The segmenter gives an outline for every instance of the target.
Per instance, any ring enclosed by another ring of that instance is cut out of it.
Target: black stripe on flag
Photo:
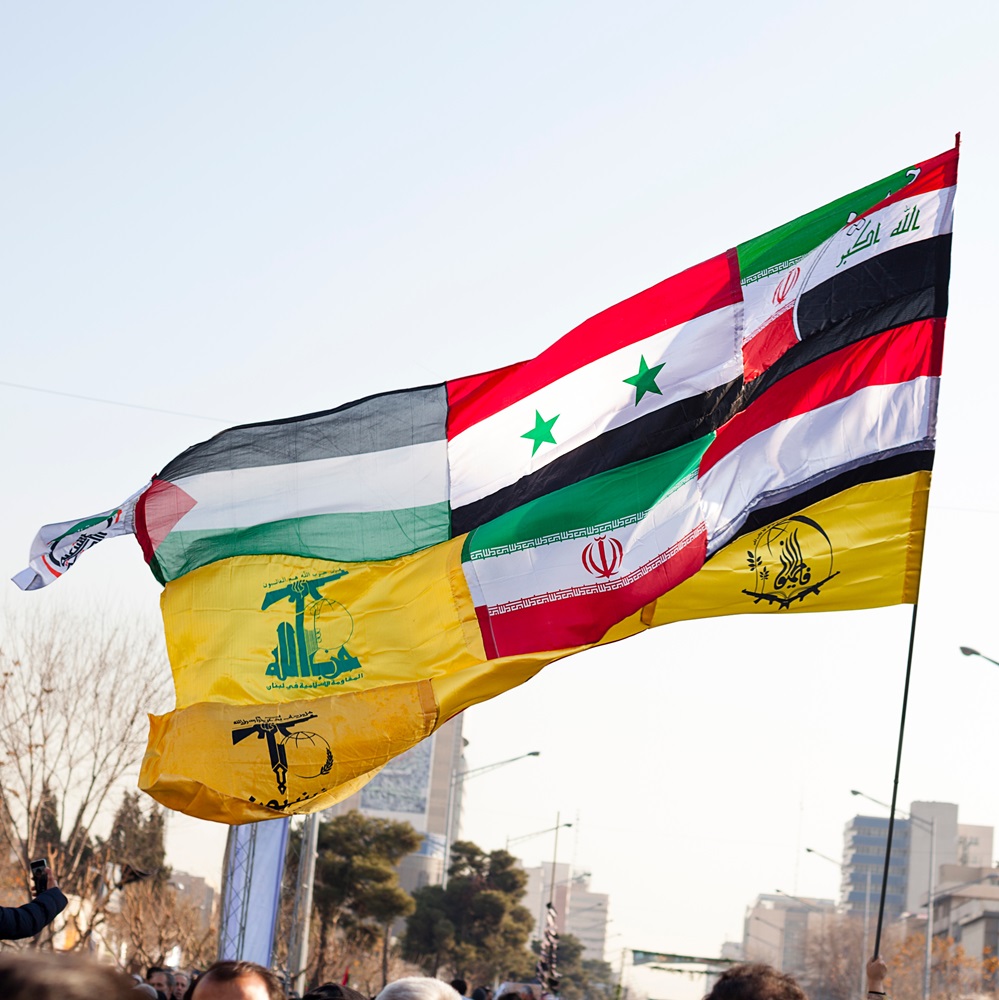
[[[874,456],[870,461],[839,473],[821,483],[792,496],[782,495],[767,506],[767,498],[761,500],[762,506],[755,507],[739,530],[737,537],[760,529],[799,512],[808,507],[837,495],[854,486],[902,477],[920,471],[931,471],[935,453],[932,445],[887,456]],[[718,550],[723,552],[727,545]]]
[[[879,333],[921,320],[946,317],[951,246],[951,234],[944,235],[907,245],[880,255],[826,281],[802,295],[797,307],[797,321],[801,340],[748,385],[738,407],[742,409],[782,378],[824,356]]]
[[[210,472],[270,466],[372,453],[446,439],[447,399],[445,385],[439,385],[382,393],[351,402],[331,410],[272,421],[241,425],[223,431],[206,441],[190,447],[166,466],[156,478],[173,482],[189,476]]]

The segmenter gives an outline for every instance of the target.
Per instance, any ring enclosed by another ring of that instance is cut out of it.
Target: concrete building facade
[[[745,916],[742,949],[743,956],[746,961],[766,963],[798,977],[805,973],[809,941],[825,929],[826,921],[836,915],[837,907],[834,900],[815,898],[794,898],[787,895],[759,895],[753,905],[748,908]]]

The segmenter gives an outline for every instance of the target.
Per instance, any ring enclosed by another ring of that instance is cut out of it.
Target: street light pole
[[[448,880],[448,871],[450,864],[452,841],[452,832],[456,799],[460,798],[459,792],[463,787],[464,781],[471,777],[476,777],[512,763],[531,757],[540,757],[540,751],[532,751],[508,759],[475,768],[465,769],[454,768],[450,776],[445,823],[445,846],[442,879],[441,883],[442,888],[446,888]]]
[[[863,996],[866,979],[865,963],[869,932],[870,899],[871,887],[871,873],[868,867],[866,874],[866,887],[862,939],[859,964],[860,984],[860,991],[858,996]],[[804,851],[815,855],[839,867],[842,873],[848,866],[812,848],[806,847]]]
[[[999,667],[999,661],[991,658],[972,648],[964,646],[960,646],[960,652],[966,656],[976,656],[983,659]]]

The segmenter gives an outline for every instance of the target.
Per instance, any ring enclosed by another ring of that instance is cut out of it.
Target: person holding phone
[[[31,863],[36,899],[19,907],[0,907],[0,940],[11,940],[31,937],[37,934],[55,918],[67,906],[67,900],[59,886],[55,875],[44,859]]]

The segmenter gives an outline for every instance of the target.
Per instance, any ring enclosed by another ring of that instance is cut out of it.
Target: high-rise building
[[[450,834],[452,841],[457,837],[460,826],[462,782],[453,782],[453,777],[463,768],[462,714],[459,714],[439,728],[433,735],[388,763],[381,772],[357,793],[325,811],[327,818],[357,809],[368,817],[409,822],[424,838],[417,851],[403,859],[399,867],[400,885],[409,892],[428,884],[438,884],[442,881],[450,797]]]
[[[910,804],[909,817],[895,819],[884,914],[890,919],[925,909],[929,884],[939,885],[941,866],[958,864],[973,867],[992,867],[993,827],[958,824],[958,807],[955,803],[915,801]],[[841,903],[849,912],[860,913],[869,905],[869,912],[876,913],[879,905],[886,849],[889,820],[884,816],[857,815],[845,826],[841,889]],[[870,896],[868,901],[868,876],[870,880]]]
[[[868,815],[856,815],[845,825],[840,900],[844,908],[850,913],[877,913],[880,904],[889,822],[888,818]],[[906,909],[910,843],[910,825],[908,820],[895,819],[891,850],[891,859],[885,897],[885,915],[889,920],[897,918]]]

